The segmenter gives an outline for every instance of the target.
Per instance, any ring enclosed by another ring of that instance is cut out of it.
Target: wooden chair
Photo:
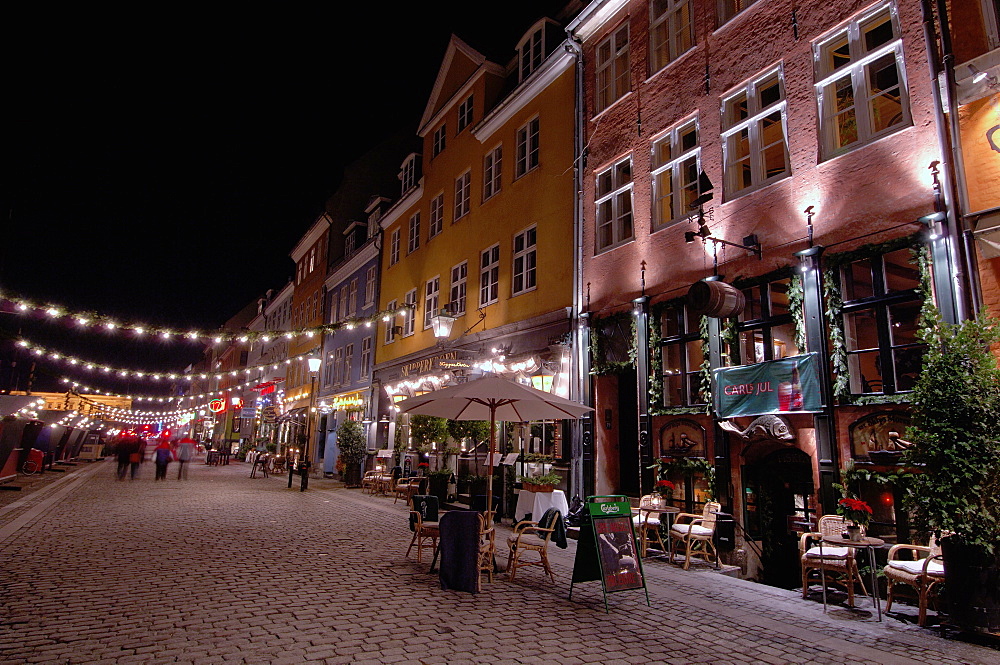
[[[639,501],[638,514],[633,516],[633,526],[640,536],[639,551],[640,556],[646,556],[649,545],[654,543],[659,545],[659,550],[665,554],[669,552],[669,547],[662,541],[660,512],[656,509],[661,508],[658,495],[651,494],[642,496]]]
[[[806,532],[801,535],[799,547],[802,571],[803,598],[808,597],[810,572],[817,572],[826,578],[827,583],[844,587],[848,594],[848,604],[854,606],[854,582],[860,584],[862,591],[868,594],[858,570],[853,548],[823,545],[821,557],[820,547],[812,542],[825,536],[841,536],[846,526],[844,518],[837,515],[825,515],[819,520],[816,532]]]
[[[393,491],[395,496],[394,500],[394,504],[401,498],[405,499],[408,505],[411,503],[411,497],[419,491],[419,479],[415,477],[399,478],[394,484]]]
[[[406,556],[409,557],[411,551],[415,546],[417,550],[416,560],[420,564],[422,549],[429,549],[433,552],[436,548],[440,533],[438,510],[438,497],[431,495],[413,495],[413,508],[410,512],[409,526],[413,534]]]
[[[373,493],[378,478],[381,472],[375,470],[372,470],[365,472],[361,482],[361,487],[363,492]]]
[[[506,540],[509,551],[507,569],[511,582],[515,579],[517,567],[536,566],[541,567],[555,583],[554,574],[550,566],[547,555],[548,545],[556,528],[557,520],[563,519],[559,510],[549,510],[543,517],[544,521],[522,521],[516,525],[513,534]],[[520,558],[524,552],[536,552],[539,556],[538,561],[524,561]]]
[[[885,612],[888,613],[894,599],[894,590],[897,585],[902,584],[912,587],[916,592],[918,604],[918,626],[925,626],[928,605],[932,596],[944,580],[944,567],[941,557],[940,547],[932,535],[928,546],[905,544],[893,545],[889,551],[887,565],[883,568],[887,581],[888,591],[886,601]],[[896,556],[904,551],[909,553],[909,559],[901,559]]]
[[[670,529],[671,561],[682,547],[684,551],[684,560],[683,569],[688,570],[692,558],[700,558],[709,563],[717,563],[718,555],[713,542],[716,522],[716,514],[721,508],[721,504],[714,502],[707,502],[701,515],[686,513],[679,513]]]
[[[496,533],[493,523],[493,512],[486,514],[481,513],[479,516],[479,539],[478,568],[481,575],[485,571],[491,584],[493,581],[493,574],[495,566],[495,553],[496,549],[495,542]]]

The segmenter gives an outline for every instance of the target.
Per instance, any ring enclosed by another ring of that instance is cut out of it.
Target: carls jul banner
[[[715,369],[713,373],[713,391],[715,412],[719,418],[785,413],[817,412],[822,410],[817,354],[811,353],[777,360],[736,367]]]

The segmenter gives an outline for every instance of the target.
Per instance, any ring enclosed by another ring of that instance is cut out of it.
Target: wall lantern
[[[454,321],[456,320],[456,317],[451,316],[447,309],[441,309],[437,314],[430,319],[435,338],[442,340],[450,337]]]
[[[544,392],[551,393],[552,391],[555,374],[550,370],[543,367],[542,369],[531,377],[532,386],[536,389]]]

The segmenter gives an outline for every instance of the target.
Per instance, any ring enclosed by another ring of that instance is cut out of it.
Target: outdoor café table
[[[865,537],[858,541],[854,541],[840,536],[823,536],[819,544],[821,560],[823,556],[823,543],[839,547],[864,548],[868,550],[871,575],[872,595],[873,603],[877,612],[877,620],[881,622],[881,612],[876,575],[875,554],[875,549],[882,547],[886,541],[872,537]],[[825,572],[825,567],[820,567],[823,587],[824,613],[827,609],[827,602]]]
[[[532,520],[538,521],[548,508],[557,508],[565,519],[570,509],[564,492],[560,490],[554,490],[550,492],[534,492],[520,489],[514,515],[517,521],[525,520],[529,513]]]

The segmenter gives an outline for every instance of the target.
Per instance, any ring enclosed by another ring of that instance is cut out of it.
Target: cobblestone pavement
[[[404,503],[343,488],[335,481],[312,480],[308,492],[287,489],[287,476],[251,479],[245,463],[213,468],[196,463],[188,481],[153,481],[153,465],[144,465],[140,480],[116,482],[113,461],[80,466],[20,497],[0,503],[0,663],[450,663],[1000,663],[1000,650],[947,638],[894,617],[879,623],[865,613],[836,608],[824,615],[821,604],[797,594],[704,571],[682,571],[664,561],[646,560],[651,608],[640,590],[610,596],[611,613],[606,615],[599,582],[575,585],[572,601],[567,600],[575,543],[566,550],[551,548],[557,582],[554,586],[538,569],[526,569],[513,584],[501,574],[478,595],[442,590],[428,567],[404,557],[409,538]]]

